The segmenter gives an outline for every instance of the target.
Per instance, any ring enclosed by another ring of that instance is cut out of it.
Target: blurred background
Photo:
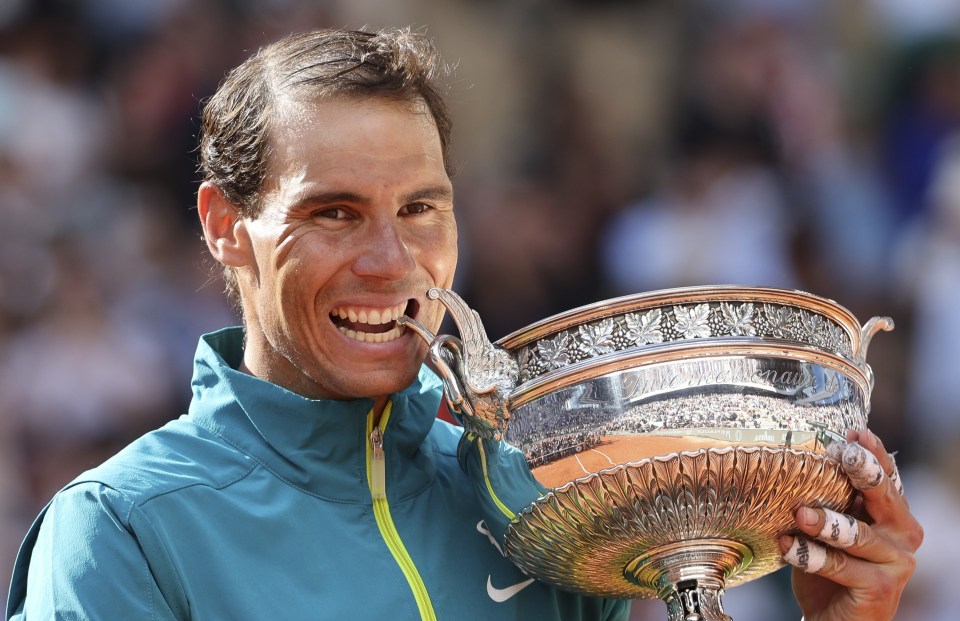
[[[960,616],[960,592],[952,575],[960,539],[945,528],[960,515],[960,211],[960,1],[941,0],[391,0],[0,0],[0,576],[8,576],[19,542],[38,510],[59,487],[145,431],[181,414],[188,404],[192,354],[201,333],[237,322],[202,243],[195,212],[197,111],[227,71],[263,44],[290,32],[319,26],[413,26],[430,34],[456,70],[451,84],[457,205],[461,227],[461,266],[456,287],[480,314],[494,339],[557,312],[615,295],[683,285],[730,283],[790,286],[833,298],[864,320],[876,314],[895,317],[896,332],[878,335],[867,358],[877,374],[870,425],[898,455],[911,503],[928,534],[897,619],[954,620]],[[784,571],[728,592],[725,605],[737,621],[799,618]],[[634,619],[665,619],[661,602],[637,602]]]

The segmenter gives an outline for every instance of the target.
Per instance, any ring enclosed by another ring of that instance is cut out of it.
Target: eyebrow
[[[369,198],[355,192],[334,190],[330,191],[313,193],[296,202],[298,206],[335,203],[339,202],[365,204],[370,202]],[[405,204],[424,200],[443,201],[453,201],[453,191],[451,187],[443,185],[439,185],[419,189],[401,196],[401,202]]]
[[[447,185],[441,185],[424,188],[403,196],[402,203],[409,203],[422,200],[449,201],[453,201],[453,191],[451,187]]]

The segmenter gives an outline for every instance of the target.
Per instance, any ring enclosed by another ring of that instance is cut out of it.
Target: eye
[[[312,212],[312,216],[315,218],[337,220],[343,220],[349,218],[350,214],[344,209],[340,207],[329,207],[321,209]]]
[[[425,203],[418,202],[416,203],[412,203],[403,207],[400,212],[401,215],[413,215],[422,214],[428,212],[431,208],[431,206]]]

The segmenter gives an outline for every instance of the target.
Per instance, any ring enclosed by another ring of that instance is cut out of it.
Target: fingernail
[[[817,525],[819,522],[819,515],[817,511],[807,507],[801,507],[798,511],[798,521],[803,525],[812,527]]]
[[[781,555],[785,554],[789,551],[793,544],[794,538],[788,535],[784,535],[778,538],[778,544]]]
[[[860,439],[859,443],[866,448],[872,450],[877,446],[877,438],[873,432],[868,429],[864,429],[860,434]]]

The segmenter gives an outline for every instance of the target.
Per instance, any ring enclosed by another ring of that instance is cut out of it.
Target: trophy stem
[[[668,609],[669,621],[732,621],[732,617],[724,613],[721,600],[724,592],[722,585],[708,585],[699,580],[682,581],[676,585],[675,589],[665,600]]]
[[[665,545],[649,550],[638,556],[624,568],[624,574],[627,579],[643,587],[653,589],[667,605],[670,621],[732,621],[731,617],[724,613],[722,606],[725,579],[749,566],[753,559],[752,551],[746,546],[736,541],[720,539],[704,539]]]

